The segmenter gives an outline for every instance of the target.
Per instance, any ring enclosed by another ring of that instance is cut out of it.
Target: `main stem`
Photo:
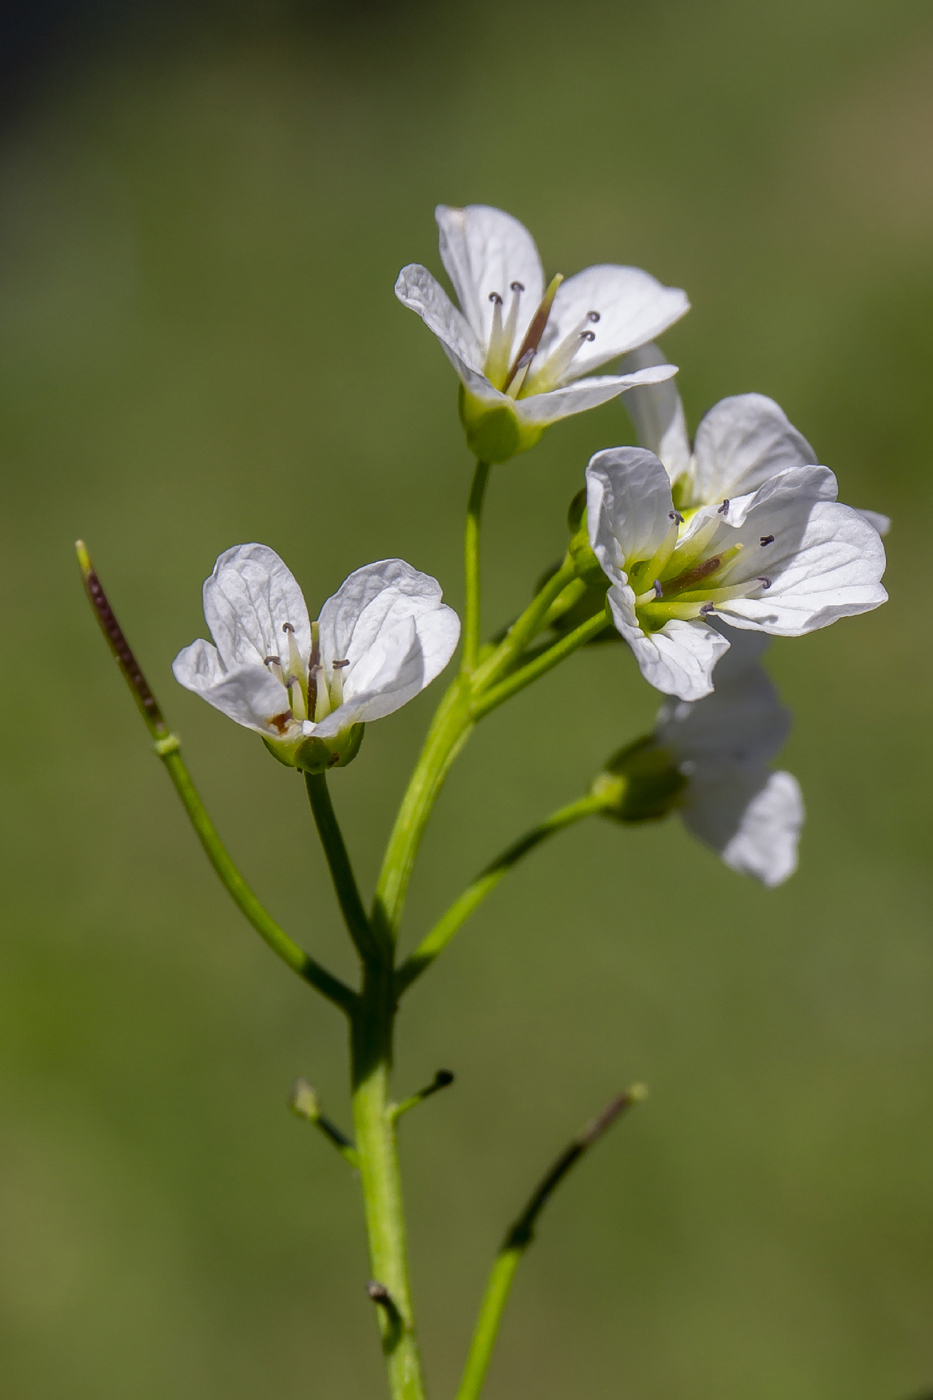
[[[462,668],[468,675],[475,669],[480,645],[481,633],[481,565],[480,552],[482,511],[490,470],[489,462],[478,461],[476,467],[469,497],[464,546],[465,581],[465,614],[464,618]]]
[[[413,1316],[408,1275],[405,1230],[400,1176],[390,1090],[395,1010],[391,961],[366,962],[360,1002],[351,1024],[353,1114],[373,1277],[370,1292],[377,1310],[392,1400],[426,1400]]]

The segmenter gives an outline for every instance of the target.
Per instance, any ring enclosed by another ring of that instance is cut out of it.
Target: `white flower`
[[[471,447],[480,458],[501,461],[533,445],[550,423],[605,402],[634,385],[668,379],[676,368],[659,362],[623,375],[593,376],[592,371],[649,341],[679,319],[690,308],[684,291],[666,287],[640,268],[611,265],[594,266],[566,280],[556,276],[546,288],[537,246],[524,226],[505,212],[481,204],[459,208],[437,207],[441,258],[461,304],[458,310],[433,275],[418,263],[404,267],[394,288],[401,302],[417,313],[438,338],[462,382],[461,414]]]
[[[269,547],[253,543],[232,548],[220,556],[203,590],[205,616],[216,646],[200,639],[181,651],[172,665],[176,680],[237,722],[258,732],[281,761],[312,770],[349,761],[360,744],[362,723],[389,715],[419,693],[448,664],[459,639],[459,618],[443,603],[439,583],[399,559],[386,560],[357,569],[324,605],[318,621],[312,624],[301,590],[286,564]]]
[[[728,866],[774,887],[789,877],[797,867],[797,844],[805,813],[799,785],[791,773],[770,771],[768,764],[786,740],[791,718],[757,659],[768,639],[748,632],[731,634],[731,648],[716,668],[716,692],[694,703],[669,699],[661,708],[656,724],[655,741],[670,754],[686,781],[677,801],[682,821],[692,834],[717,851]]]
[[[625,402],[635,426],[640,445],[653,451],[663,463],[671,479],[674,504],[683,513],[729,500],[733,517],[741,510],[741,501],[783,470],[814,465],[819,461],[813,448],[792,424],[777,403],[763,395],[752,393],[724,398],[709,411],[699,424],[692,451],[679,393],[674,380],[632,388]],[[625,368],[633,372],[665,363],[659,347],[649,343],[626,357]],[[891,521],[885,516],[871,511],[858,511],[883,536],[889,531]],[[822,481],[826,499],[836,500],[836,479],[829,471]]]
[[[611,585],[607,596],[617,629],[629,643],[647,680],[660,691],[693,701],[712,691],[711,670],[729,643],[707,620],[714,611],[735,627],[760,630],[773,635],[798,636],[882,604],[887,596],[880,583],[886,559],[878,532],[855,511],[836,502],[833,474],[818,465],[786,468],[747,496],[697,508],[687,524],[673,503],[670,479],[657,455],[642,448],[621,447],[595,454],[587,469],[587,515],[590,544]]]

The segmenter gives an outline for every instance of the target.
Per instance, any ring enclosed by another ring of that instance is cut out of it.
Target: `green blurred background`
[[[451,1395],[488,1261],[504,1225],[553,1153],[618,1087],[640,1077],[653,1093],[563,1189],[519,1278],[488,1387],[489,1400],[907,1400],[933,1386],[933,942],[930,927],[930,509],[933,286],[933,12],[922,0],[827,0],[409,4],[127,6],[59,14],[7,96],[0,135],[0,321],[4,593],[3,933],[0,954],[0,1373],[9,1400],[369,1400],[383,1393],[356,1188],[342,1162],[284,1107],[293,1075],[310,1076],[337,1117],[348,1116],[341,1019],[277,963],[230,905],[208,869],[84,603],[71,542],[84,535],[224,837],[272,911],[316,954],[352,973],[299,781],[270,761],[258,742],[173,684],[171,657],[202,631],[199,586],[222,547],[257,538],[283,554],[314,603],[366,560],[398,554],[437,576],[460,607],[460,531],[470,469],[455,411],[455,379],[432,337],[392,296],[397,268],[414,259],[437,269],[434,202],[494,202],[528,222],[550,271],[629,261],[690,292],[694,310],[666,338],[692,423],[721,396],[755,389],[776,397],[840,478],[844,500],[892,513],[888,608],[772,650],[771,667],[798,720],[784,761],[802,780],[809,814],[797,878],[771,893],[729,872],[673,823],[631,834],[597,822],[573,831],[510,878],[411,997],[402,1018],[398,1084],[408,1092],[446,1065],[458,1084],[404,1123],[414,1277],[433,1396]],[[503,843],[580,790],[609,752],[649,725],[657,703],[620,647],[585,654],[486,722],[454,771],[425,845],[406,924],[409,942]],[[556,427],[537,450],[494,474],[486,540],[488,625],[505,621],[564,543],[563,513],[592,450],[632,438],[624,411],[613,404]],[[439,687],[369,733],[359,761],[331,784],[367,886]]]

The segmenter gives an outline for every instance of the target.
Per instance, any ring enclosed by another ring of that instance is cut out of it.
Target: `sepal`
[[[591,792],[603,802],[602,814],[615,821],[629,823],[662,820],[678,806],[687,778],[678,768],[671,753],[657,743],[653,736],[645,736],[622,749],[611,758],[592,785]]]
[[[331,738],[322,739],[312,735],[295,742],[278,741],[263,736],[263,743],[271,754],[281,763],[308,773],[316,774],[324,772],[331,768],[347,766],[356,756],[363,741],[365,726],[362,722],[352,725]]]
[[[503,462],[535,446],[543,434],[547,424],[529,424],[522,421],[507,400],[489,401],[472,394],[461,384],[458,397],[459,415],[466,434],[468,446],[478,460],[493,463]]]

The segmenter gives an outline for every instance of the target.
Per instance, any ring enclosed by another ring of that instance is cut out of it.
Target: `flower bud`
[[[633,823],[664,819],[677,806],[687,779],[677,766],[670,752],[658,744],[653,736],[645,736],[616,753],[595,780],[590,791],[604,802],[603,815],[620,822]]]
[[[459,391],[459,415],[466,434],[468,446],[478,460],[493,463],[503,462],[535,446],[545,431],[546,424],[530,424],[522,422],[508,403],[488,401],[473,395],[461,384]]]

